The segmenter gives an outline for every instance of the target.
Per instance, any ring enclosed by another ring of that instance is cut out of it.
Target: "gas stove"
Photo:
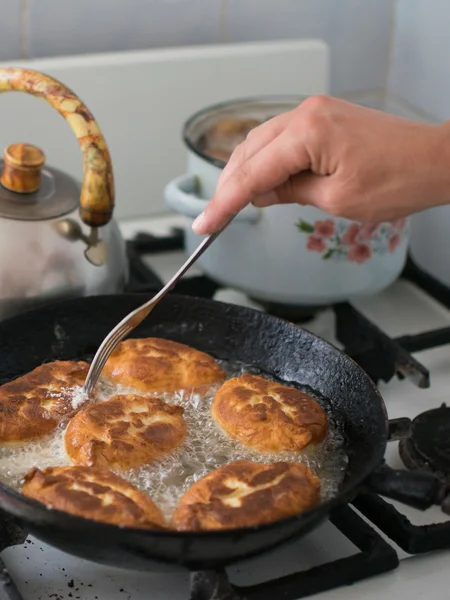
[[[291,600],[309,597],[319,600],[402,598],[446,597],[450,583],[450,573],[447,568],[450,552],[450,524],[439,508],[422,512],[371,494],[362,494],[350,505],[339,508],[327,522],[307,535],[263,556],[242,562],[222,572],[174,573],[139,573],[102,566],[64,554],[27,535],[0,514],[0,543],[1,557],[11,578],[0,572],[0,600],[66,600],[271,600],[278,597]],[[445,405],[450,384],[450,291],[409,263],[401,279],[387,290],[373,297],[334,306],[322,311],[299,315],[304,327],[346,350],[369,374],[379,387],[397,431],[408,428],[409,439],[389,443],[385,461],[394,468],[418,468],[432,471],[447,482],[450,470],[450,410]],[[183,263],[183,221],[175,217],[122,223],[128,247],[131,274],[130,291],[156,291]],[[269,311],[274,307],[262,306],[236,291],[225,289],[193,268],[174,291],[178,293],[206,297]],[[404,421],[405,416],[413,420],[411,427]]]

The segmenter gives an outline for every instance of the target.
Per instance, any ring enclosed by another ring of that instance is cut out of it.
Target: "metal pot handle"
[[[393,469],[384,463],[370,476],[366,484],[370,491],[421,510],[425,510],[435,505],[440,505],[443,512],[450,515],[450,488],[442,483],[433,474],[414,471],[398,470]],[[407,438],[410,434],[411,420],[406,418],[389,420],[389,441],[393,441]]]
[[[80,215],[84,223],[91,227],[100,227],[107,224],[112,216],[114,205],[114,182],[110,154],[105,140],[92,114],[83,102],[71,90],[55,79],[35,71],[19,68],[0,68],[0,92],[18,91],[30,94],[47,101],[69,123],[77,138],[82,152],[84,168],[84,179],[80,199]]]
[[[184,175],[171,181],[166,187],[164,193],[166,204],[174,211],[188,217],[195,218],[204,210],[207,201],[198,197],[199,181],[197,175]],[[234,217],[233,222],[245,222],[256,223],[260,218],[261,214],[261,210],[252,205],[248,205]]]

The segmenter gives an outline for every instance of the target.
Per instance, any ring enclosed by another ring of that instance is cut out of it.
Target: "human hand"
[[[204,234],[217,230],[233,215],[250,203],[262,207],[278,204],[296,203],[315,206],[330,214],[364,222],[390,221],[450,201],[450,123],[431,125],[411,121],[326,96],[314,96],[306,100],[294,110],[276,117],[252,130],[245,141],[237,147],[222,173],[214,196],[193,226],[195,233]]]

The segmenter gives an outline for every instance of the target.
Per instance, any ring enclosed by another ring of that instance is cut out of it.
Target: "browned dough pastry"
[[[178,530],[213,530],[249,527],[278,520],[301,513],[317,505],[320,497],[320,481],[304,464],[283,462],[268,465],[242,460],[225,465],[199,480],[184,494],[174,514],[173,523]]]
[[[119,344],[106,363],[103,373],[105,377],[118,384],[133,388],[145,393],[196,389],[223,381],[225,374],[214,359],[209,355],[179,343],[159,338],[146,338],[142,339],[128,339]]]
[[[164,517],[150,497],[139,491],[122,478],[105,469],[75,466],[76,467],[49,467],[42,471],[36,468],[32,470],[25,476],[22,493],[27,496],[55,509],[86,518],[121,526],[151,529],[159,529],[165,526]]]
[[[117,395],[107,401],[90,404],[81,410],[70,422],[65,435],[65,445],[67,453],[74,463],[84,465],[124,470],[153,462],[159,459],[184,442],[186,427],[182,407],[166,403],[159,399],[134,395]]]
[[[71,416],[79,407],[73,402],[73,388],[83,386],[90,366],[85,362],[61,361],[54,361],[40,366],[29,373],[0,386],[0,443],[28,441],[44,436],[55,429],[60,421]]]
[[[212,406],[212,414],[215,420],[230,437],[238,440],[250,447],[263,452],[300,451],[309,444],[318,442],[324,438],[328,429],[328,424],[326,414],[319,404],[304,392],[254,375],[244,374],[238,378],[234,378],[225,382],[216,393]]]

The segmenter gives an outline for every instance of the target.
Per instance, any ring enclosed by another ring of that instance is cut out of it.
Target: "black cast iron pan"
[[[444,502],[447,492],[432,476],[393,471],[382,464],[389,435],[389,425],[383,400],[369,377],[349,358],[329,344],[292,324],[271,316],[233,305],[173,295],[163,300],[145,322],[132,334],[136,337],[158,336],[185,343],[222,359],[253,365],[287,382],[310,386],[329,401],[333,412],[344,424],[349,466],[341,491],[333,500],[301,515],[268,525],[242,530],[194,533],[156,532],[120,528],[75,517],[42,506],[0,483],[0,508],[11,514],[33,535],[65,551],[85,558],[118,566],[145,570],[181,566],[196,570],[224,566],[240,559],[266,551],[295,536],[304,534],[325,519],[332,508],[353,498],[361,488],[368,487],[389,496],[421,508]],[[23,314],[0,323],[0,384],[25,373],[45,362],[57,359],[90,359],[106,334],[128,313],[147,300],[144,294],[96,297],[67,301]]]

